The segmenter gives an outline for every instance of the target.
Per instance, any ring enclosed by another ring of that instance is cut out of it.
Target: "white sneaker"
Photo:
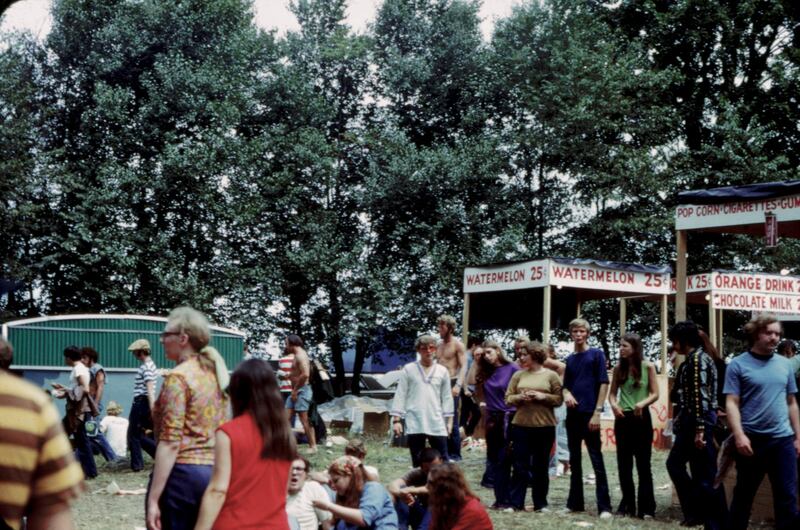
[[[536,514],[537,513],[549,513],[552,511],[547,507],[545,507],[538,510],[534,510]]]
[[[604,511],[599,514],[600,519],[609,519],[613,518],[613,514],[611,512],[607,511]]]
[[[574,513],[574,511],[572,509],[568,508],[564,508],[560,510],[559,509],[559,514],[565,515]]]

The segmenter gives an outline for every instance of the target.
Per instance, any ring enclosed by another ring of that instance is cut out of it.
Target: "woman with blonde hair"
[[[353,456],[345,455],[334,460],[329,467],[330,484],[336,494],[336,502],[315,499],[311,502],[315,508],[331,512],[336,520],[335,530],[355,530],[359,528],[366,528],[372,530],[396,530],[398,526],[397,514],[388,491],[380,483],[368,481],[362,461]]]
[[[201,313],[189,307],[178,307],[170,313],[161,340],[167,359],[178,364],[165,378],[153,414],[157,444],[154,469],[149,483],[146,505],[146,518],[149,529],[167,528],[174,529],[193,528],[197,520],[200,502],[211,477],[214,460],[215,432],[225,422],[227,408],[225,394],[229,381],[229,376],[223,359],[217,350],[209,346],[210,332],[208,321]]]
[[[492,523],[485,509],[478,498],[471,490],[461,470],[456,464],[446,463],[433,467],[430,472],[427,485],[431,515],[430,530],[489,530],[494,529]]]

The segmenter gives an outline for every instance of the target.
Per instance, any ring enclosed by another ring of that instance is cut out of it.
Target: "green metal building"
[[[109,384],[104,402],[114,400],[125,406],[125,416],[132,396],[133,379],[139,363],[127,349],[133,341],[143,338],[150,341],[153,359],[158,368],[170,368],[175,365],[166,359],[159,338],[167,322],[167,317],[133,315],[81,314],[40,317],[7,322],[2,325],[2,336],[13,344],[14,354],[12,369],[21,372],[25,378],[44,388],[49,388],[51,382],[67,383],[70,369],[64,362],[63,350],[70,345],[79,347],[90,346],[96,349],[100,355],[99,361],[107,371]],[[223,355],[229,370],[233,370],[243,358],[245,333],[235,330],[211,325],[211,344]]]

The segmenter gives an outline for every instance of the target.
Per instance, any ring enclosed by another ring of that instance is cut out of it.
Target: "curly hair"
[[[358,509],[360,504],[360,498],[364,488],[364,484],[367,480],[362,462],[353,456],[346,455],[338,458],[331,463],[328,470],[329,474],[332,479],[336,476],[350,476],[350,482],[344,496],[337,493],[336,504],[343,506]]]
[[[764,331],[772,324],[776,323],[780,324],[780,322],[775,315],[767,313],[763,313],[752,319],[752,320],[745,324],[744,329],[748,339],[748,343],[751,348],[754,345],[758,339],[759,333]]]
[[[431,512],[431,530],[450,530],[455,525],[459,514],[470,498],[476,496],[471,490],[461,470],[457,465],[450,463],[445,463],[434,467],[430,470],[427,486],[429,494],[429,505]]]

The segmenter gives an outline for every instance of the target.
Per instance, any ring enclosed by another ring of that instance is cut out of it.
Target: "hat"
[[[121,413],[123,409],[121,405],[120,405],[114,401],[109,401],[107,408],[107,412],[108,414],[117,415]]]
[[[131,344],[128,348],[129,351],[139,351],[143,350],[150,351],[151,349],[149,341],[145,339],[138,339]]]

